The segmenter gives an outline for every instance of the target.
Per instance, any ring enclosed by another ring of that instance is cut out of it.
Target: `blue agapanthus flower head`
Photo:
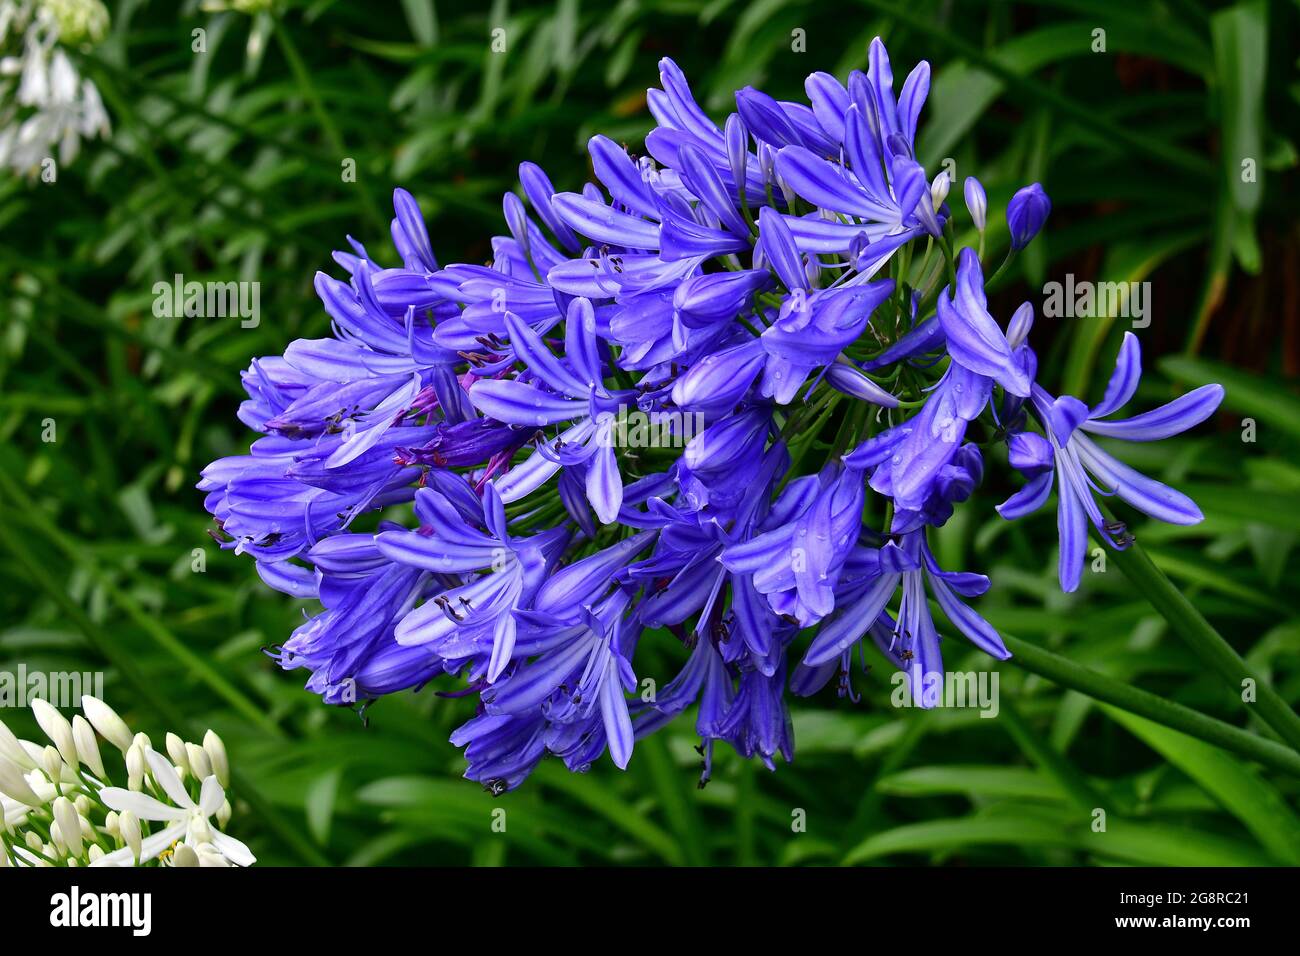
[[[835,683],[849,697],[852,655],[876,654],[903,673],[917,703],[930,707],[943,672],[942,637],[959,638],[999,660],[1008,649],[977,608],[989,578],[940,566],[929,535],[970,502],[998,445],[1027,483],[997,510],[1016,520],[1058,495],[1061,587],[1078,587],[1089,520],[1110,547],[1125,548],[1132,535],[1104,514],[1096,497],[1113,495],[1155,519],[1186,524],[1201,518],[1190,499],[1124,465],[1109,441],[1153,441],[1184,431],[1213,414],[1223,390],[1209,385],[1154,411],[1115,419],[1137,390],[1138,339],[1126,334],[1114,376],[1097,406],[1046,391],[1029,338],[1033,305],[1000,314],[985,291],[988,200],[980,181],[967,176],[962,193],[979,247],[961,246],[945,172],[932,179],[917,158],[931,68],[920,62],[898,86],[884,43],[873,41],[866,72],[807,77],[807,103],[782,101],[747,86],[724,118],[705,113],[680,68],[665,58],[647,103],[656,123],[640,157],[600,134],[587,144],[596,182],[559,192],[543,169],[524,161],[488,265],[439,264],[415,198],[397,189],[391,232],[398,265],[381,265],[357,242],[314,282],[333,333],[251,362],[239,419],[261,434],[247,453],[212,462],[199,482],[223,546],[252,556],[267,585],[320,607],[272,653],[284,668],[308,670],[307,686],[329,703],[351,705],[435,681],[445,695],[474,697],[477,711],[450,739],[465,750],[469,776],[494,794],[518,786],[548,754],[573,770],[634,760],[636,742],[693,709],[708,780],[717,741],[770,766],[795,754],[788,701]],[[1038,183],[1017,191],[1006,211],[1012,254],[1040,232],[1052,205]],[[675,655],[681,669],[662,675],[645,662]]]

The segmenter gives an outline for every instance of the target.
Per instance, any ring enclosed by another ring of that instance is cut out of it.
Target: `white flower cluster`
[[[101,0],[0,0],[0,165],[20,174],[35,175],[56,153],[60,165],[74,160],[82,139],[108,135],[111,126],[96,86],[79,75],[64,48],[95,44],[102,39],[108,27],[108,13]]]
[[[256,861],[246,845],[215,828],[226,826],[232,811],[223,789],[229,784],[229,765],[223,741],[209,729],[200,746],[169,733],[166,738],[167,757],[156,752],[146,734],[133,734],[116,712],[95,697],[82,697],[82,712],[70,721],[43,699],[32,702],[33,715],[51,743],[45,746],[18,738],[0,721],[0,866],[134,866],[156,861],[158,866],[249,866]],[[96,735],[120,750],[128,779],[127,789],[110,786]]]

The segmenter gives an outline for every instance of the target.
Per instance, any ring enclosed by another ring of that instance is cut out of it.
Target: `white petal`
[[[24,770],[34,769],[36,765],[30,758],[18,739],[1,720],[0,722],[0,756],[6,756],[15,764]]]
[[[224,801],[225,797],[224,790],[215,776],[207,776],[202,783],[199,804],[200,811],[204,817],[209,817],[216,813]]]
[[[161,831],[146,838],[143,842],[141,850],[141,863],[156,857],[165,849],[184,835],[185,822],[174,824]],[[124,847],[102,857],[90,865],[95,866],[117,866],[122,867],[134,865],[134,858],[130,847]]]
[[[234,838],[219,831],[213,831],[213,843],[220,850],[227,860],[239,866],[252,866],[257,860],[245,844]]]
[[[146,751],[146,758],[153,776],[176,806],[186,809],[194,809],[194,803],[185,789],[173,765],[165,758],[151,748]]]
[[[100,791],[100,797],[107,806],[120,813],[129,810],[139,819],[152,821],[173,820],[182,820],[188,818],[190,811],[167,805],[149,795],[119,788],[111,787]]]

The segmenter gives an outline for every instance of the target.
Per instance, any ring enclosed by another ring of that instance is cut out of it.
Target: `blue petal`
[[[599,427],[595,439],[602,444],[592,457],[588,467],[586,482],[587,497],[602,524],[611,524],[616,520],[622,504],[623,486],[614,450],[610,446],[610,424]]]
[[[624,149],[603,135],[591,137],[588,146],[596,176],[609,192],[611,197],[630,210],[652,219],[658,218],[657,206],[654,195],[643,178],[635,162],[629,157]]]
[[[507,334],[519,360],[544,384],[570,398],[585,400],[591,396],[591,385],[580,380],[558,359],[550,351],[535,332],[514,313],[507,312],[504,317]],[[511,421],[502,417],[502,421]]]
[[[699,148],[693,145],[686,145],[679,151],[679,170],[684,182],[707,209],[713,213],[724,227],[737,235],[749,236],[749,228],[736,209],[716,170]]]
[[[1046,410],[1046,416],[1053,435],[1060,446],[1066,445],[1079,427],[1086,421],[1089,413],[1087,406],[1078,399],[1068,395],[1057,398]]]
[[[863,636],[887,604],[897,588],[899,578],[897,574],[882,574],[872,585],[863,596],[828,623],[823,624],[803,658],[803,664],[812,667],[831,661]]]
[[[472,386],[469,393],[471,402],[483,413],[500,421],[523,425],[545,425],[572,419],[584,414],[587,409],[587,403],[558,396],[527,384],[512,380],[480,380]]]
[[[1105,452],[1085,437],[1079,436],[1075,440],[1081,462],[1104,483],[1112,488],[1121,499],[1152,517],[1175,525],[1191,525],[1203,521],[1203,514],[1195,502],[1180,492],[1142,474]]]
[[[777,172],[796,194],[814,205],[835,211],[878,221],[887,221],[897,218],[897,213],[871,199],[847,169],[817,156],[803,147],[790,146],[781,150],[777,157]]]
[[[802,258],[793,236],[782,215],[773,208],[766,206],[760,211],[759,223],[760,229],[760,248],[778,278],[786,288],[792,291],[796,289],[808,290],[809,285]]]
[[[631,757],[634,743],[634,733],[627,706],[627,701],[618,678],[618,664],[615,658],[611,657],[600,688],[600,708],[611,759],[621,769],[625,769]]]
[[[1179,434],[1203,422],[1217,410],[1224,396],[1223,386],[1216,384],[1206,384],[1156,409],[1127,419],[1107,421],[1088,420],[1081,427],[1086,431],[1104,436],[1132,441],[1153,441]]]
[[[1071,485],[1064,468],[1057,469],[1058,487],[1059,580],[1062,591],[1071,592],[1076,590],[1080,581],[1087,548],[1087,522],[1083,506]]]
[[[562,193],[555,196],[552,202],[557,214],[576,231],[596,241],[636,249],[657,249],[659,245],[659,224],[620,212],[608,206],[574,193]]]
[[[986,653],[1000,660],[1008,659],[1011,655],[995,629],[977,613],[959,600],[942,576],[931,572],[927,572],[930,588],[937,602],[949,619],[969,640]]]
[[[1126,331],[1116,361],[1116,366],[1107,386],[1103,399],[1091,412],[1092,418],[1102,418],[1116,411],[1127,403],[1136,391],[1141,375],[1141,357],[1139,340],[1132,332]]]

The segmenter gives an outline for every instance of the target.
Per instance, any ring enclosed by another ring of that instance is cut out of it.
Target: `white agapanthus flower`
[[[101,0],[0,0],[0,164],[20,174],[35,175],[41,172],[47,160],[57,158],[59,164],[67,164],[77,156],[81,139],[107,135],[111,126],[96,85],[80,76],[65,51],[72,47],[93,45],[101,40],[108,27],[108,13]]]
[[[181,758],[176,765],[155,750],[146,734],[134,734],[115,711],[96,697],[82,697],[82,712],[70,721],[43,699],[32,702],[33,716],[51,743],[47,746],[19,739],[0,720],[0,866],[129,866],[146,864],[180,866],[250,866],[256,859],[243,843],[221,831],[232,814],[224,789],[229,783],[229,762],[223,741],[209,729],[200,746],[168,733],[168,750]],[[119,768],[125,766],[128,788],[112,787],[99,746],[100,737],[120,752]]]
[[[214,775],[204,776],[197,804],[190,796],[172,764],[154,750],[147,750],[146,757],[154,778],[174,805],[168,805],[144,793],[118,788],[106,788],[99,793],[106,805],[120,814],[131,813],[137,820],[170,823],[167,827],[143,840],[138,847],[127,846],[103,857],[91,864],[97,866],[131,866],[137,858],[141,861],[153,859],[179,841],[196,853],[199,865],[253,865],[255,858],[244,843],[211,827],[208,820],[219,813],[226,803],[224,789]]]

